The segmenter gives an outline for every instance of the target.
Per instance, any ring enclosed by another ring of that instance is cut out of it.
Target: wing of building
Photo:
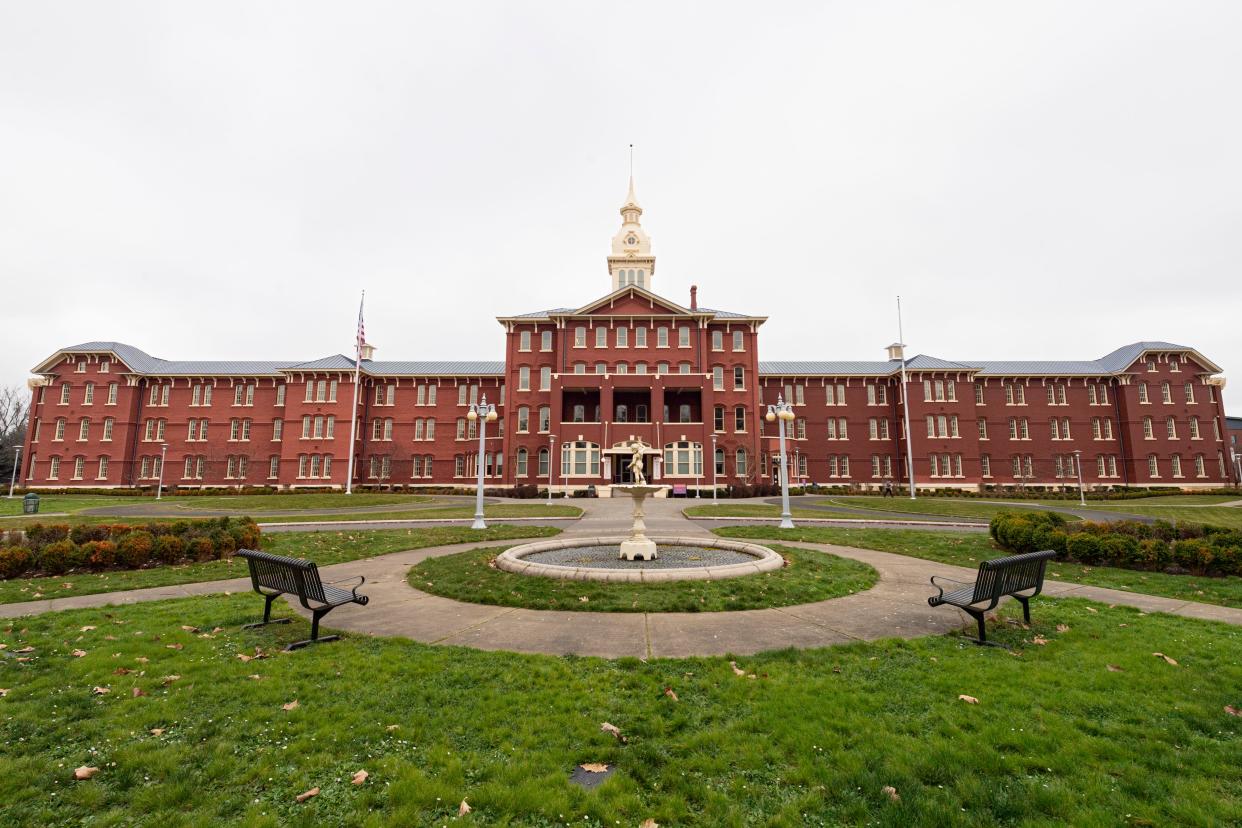
[[[508,336],[500,361],[378,361],[364,344],[360,362],[354,485],[415,487],[471,485],[481,464],[488,486],[533,484],[569,490],[629,481],[627,442],[640,440],[652,447],[647,478],[666,487],[772,482],[779,470],[776,429],[762,415],[780,398],[792,404],[790,480],[864,487],[906,482],[907,406],[915,481],[923,487],[1076,486],[1080,472],[1086,487],[1140,486],[1217,487],[1238,480],[1239,468],[1225,428],[1221,368],[1191,346],[1158,341],[1135,342],[1096,359],[1077,361],[948,360],[921,354],[905,359],[897,345],[883,361],[760,361],[761,314],[703,308],[693,287],[686,305],[656,293],[655,259],[631,181],[607,264],[611,292],[583,305],[499,316]],[[29,488],[172,486],[183,487],[345,487],[356,358],[339,353],[311,360],[214,361],[161,359],[123,342],[95,341],[60,348],[33,369],[31,421],[19,477]],[[468,409],[486,399],[500,415],[480,442]]]

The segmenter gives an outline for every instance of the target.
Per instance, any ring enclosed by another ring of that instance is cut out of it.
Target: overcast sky
[[[367,289],[366,328],[382,359],[503,358],[503,333],[494,316],[584,303],[609,291],[605,260],[626,190],[627,144],[634,143],[637,190],[657,258],[654,290],[684,304],[694,283],[704,306],[766,315],[762,359],[880,359],[897,334],[893,296],[902,294],[910,349],[951,359],[1096,358],[1124,344],[1149,338],[1194,346],[1234,375],[1225,398],[1242,414],[1242,105],[1242,2],[711,3],[83,3],[0,1],[0,384],[16,383],[55,349],[87,340],[123,340],[159,357],[308,359],[351,349],[359,290]]]

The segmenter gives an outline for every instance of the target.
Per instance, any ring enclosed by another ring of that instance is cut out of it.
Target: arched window
[[[703,465],[702,448],[701,444],[688,441],[679,441],[666,444],[664,450],[664,475],[672,477],[701,477]]]
[[[537,473],[539,477],[547,477],[549,473],[549,465],[550,453],[548,448],[540,448],[538,454],[538,464]]]
[[[528,452],[526,448],[519,448],[516,454],[516,468],[515,472],[516,476],[523,477],[527,476],[528,458]]]
[[[629,410],[627,404],[617,404],[615,408],[615,414],[614,421],[621,423],[629,422]]]
[[[642,268],[637,271],[637,285],[640,287],[646,287],[645,276],[645,272]]]
[[[723,448],[716,448],[714,455],[715,474],[717,477],[725,475],[725,452]]]
[[[745,477],[748,473],[748,455],[745,448],[737,448],[735,460],[736,466],[736,475],[740,477]]]
[[[575,404],[573,407],[573,422],[577,422],[580,423],[585,421],[585,406],[582,404]]]
[[[517,432],[529,432],[529,417],[530,411],[528,406],[519,406],[517,410]]]
[[[567,442],[562,445],[562,477],[598,477],[600,472],[600,450],[597,444],[586,441]]]

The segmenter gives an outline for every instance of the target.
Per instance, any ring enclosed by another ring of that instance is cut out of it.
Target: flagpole
[[[903,402],[909,487],[911,501],[916,499],[916,489],[914,475],[914,462],[912,450],[912,438],[906,367],[906,359],[900,295],[897,295],[897,310],[899,329],[899,336],[898,341],[901,347],[902,398]]]
[[[352,481],[354,473],[354,464],[356,433],[356,428],[361,356],[363,340],[362,333],[363,308],[365,300],[365,290],[363,290],[360,302],[358,328],[356,334],[355,353],[355,367],[353,387],[353,401],[351,409],[351,419],[350,436],[348,448],[347,477],[345,494],[352,495]]]

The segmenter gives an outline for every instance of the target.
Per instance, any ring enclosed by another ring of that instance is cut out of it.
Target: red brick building
[[[1089,487],[1135,486],[1218,487],[1238,480],[1225,430],[1221,368],[1190,347],[1155,341],[1130,344],[1098,359],[1081,361],[950,361],[922,355],[907,359],[904,396],[899,346],[883,361],[760,361],[761,316],[702,308],[693,287],[685,306],[653,293],[655,261],[631,184],[608,263],[612,292],[581,306],[498,317],[507,334],[503,362],[380,362],[364,347],[358,394],[355,485],[472,485],[480,462],[488,485],[534,484],[568,490],[628,481],[621,444],[637,437],[654,448],[646,474],[656,484],[690,487],[771,481],[777,469],[776,428],[762,417],[779,394],[794,406],[789,453],[792,480],[858,486],[907,481],[904,398],[908,398],[914,475],[919,487],[1077,486],[1079,451],[1083,481]],[[19,478],[30,488],[155,486],[162,468],[166,487],[345,487],[355,362],[342,354],[311,361],[169,361],[119,342],[90,342],[60,349],[33,369],[31,417]],[[485,399],[498,407],[481,455],[468,405]]]

